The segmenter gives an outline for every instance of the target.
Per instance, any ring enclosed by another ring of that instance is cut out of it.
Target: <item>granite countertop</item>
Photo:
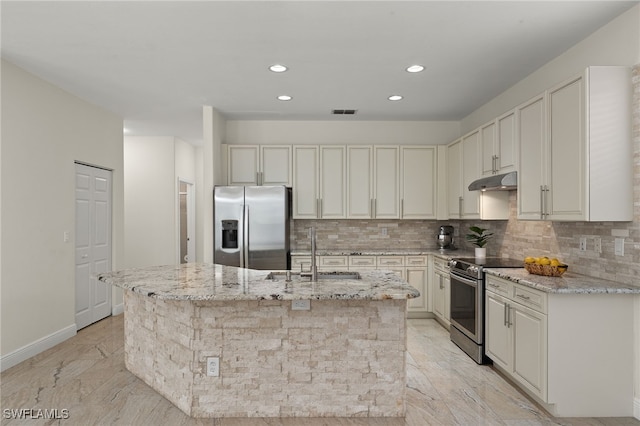
[[[214,264],[190,263],[181,265],[159,266],[124,270],[97,275],[99,280],[108,284],[152,297],[175,300],[205,300],[209,301],[268,300],[366,300],[409,299],[419,297],[420,293],[397,275],[391,272],[378,270],[360,271],[361,279],[326,279],[313,283],[295,276],[291,282],[286,282],[282,279],[274,280],[266,278],[270,271],[252,270]]]
[[[321,250],[317,250],[317,255],[322,256],[415,256],[436,255],[447,258],[464,256],[473,255],[473,252],[470,252],[462,250],[440,250],[436,248],[426,249],[387,249],[365,250],[341,250],[337,249]],[[291,253],[292,256],[310,256],[310,251],[302,250],[293,250]]]
[[[487,274],[503,278],[519,284],[549,293],[568,294],[640,294],[640,286],[627,285],[618,283],[614,281],[567,272],[561,277],[549,277],[531,274],[525,268],[500,268],[494,269],[488,268],[484,270]]]

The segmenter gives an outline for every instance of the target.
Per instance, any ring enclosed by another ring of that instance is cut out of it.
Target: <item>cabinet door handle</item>
[[[370,202],[370,217],[373,218],[375,217],[374,212],[374,199],[371,199]]]
[[[461,195],[459,198],[459,217],[462,217],[463,215],[463,198]]]
[[[516,298],[517,297],[526,301],[529,301],[530,299],[530,297],[525,295],[520,294],[516,294]]]
[[[503,325],[506,327],[508,327],[507,312],[508,308],[508,304],[506,303],[504,303],[503,316]]]
[[[499,171],[499,158],[500,158],[497,154],[495,157],[495,166],[494,164],[495,170],[496,175]]]
[[[400,210],[400,218],[403,218],[404,212],[404,199],[401,199]]]
[[[541,220],[544,219],[544,186],[542,185],[540,185],[540,218]]]

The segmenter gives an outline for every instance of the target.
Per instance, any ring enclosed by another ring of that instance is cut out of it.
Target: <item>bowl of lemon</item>
[[[540,257],[535,257],[527,256],[524,260],[524,266],[527,271],[532,274],[553,277],[560,277],[567,271],[568,266],[556,258]]]

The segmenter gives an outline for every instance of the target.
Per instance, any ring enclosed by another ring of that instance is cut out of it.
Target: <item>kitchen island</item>
[[[285,275],[212,264],[186,264],[135,269],[99,274],[98,280],[124,289],[125,319],[125,363],[129,370],[192,417],[289,417],[404,416],[406,375],[406,324],[407,300],[419,296],[419,292],[390,271],[360,271],[360,279],[334,276],[313,283],[296,275],[288,282]]]

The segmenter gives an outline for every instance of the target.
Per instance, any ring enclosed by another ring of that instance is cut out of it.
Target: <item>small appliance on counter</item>
[[[454,228],[451,226],[446,226],[444,225],[440,227],[439,233],[437,237],[438,247],[441,250],[455,250],[456,248],[454,244],[453,233],[454,235]]]

